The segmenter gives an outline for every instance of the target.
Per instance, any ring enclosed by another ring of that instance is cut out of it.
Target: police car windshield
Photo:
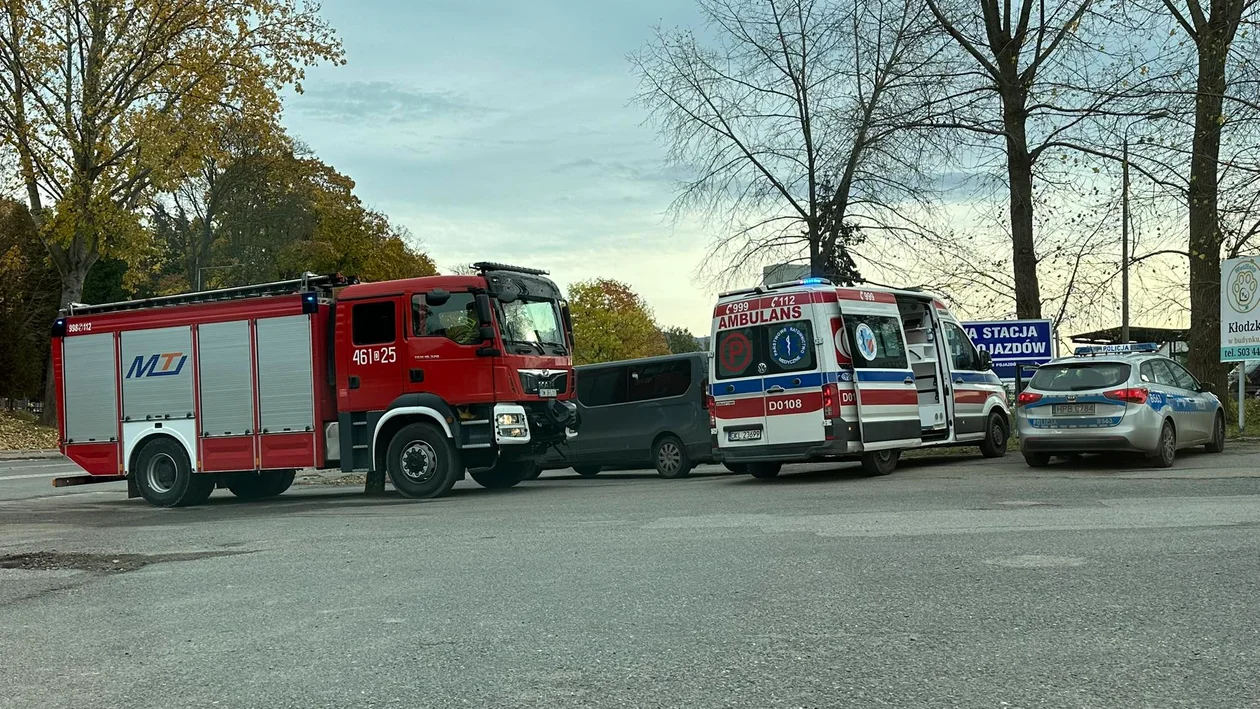
[[[1031,388],[1043,391],[1081,391],[1108,388],[1118,386],[1127,381],[1131,372],[1130,364],[1115,362],[1067,362],[1065,363],[1044,365],[1037,370],[1029,384]]]

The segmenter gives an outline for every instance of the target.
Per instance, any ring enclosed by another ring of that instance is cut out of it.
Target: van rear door
[[[865,451],[918,446],[922,441],[917,392],[914,375],[907,357],[903,326],[895,298],[889,293],[851,289],[838,289],[839,303],[853,363],[859,423],[863,445]]]

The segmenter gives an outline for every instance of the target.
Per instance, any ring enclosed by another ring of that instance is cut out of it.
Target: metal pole
[[[1126,343],[1130,342],[1129,325],[1129,182],[1129,156],[1127,130],[1123,143],[1122,160],[1122,318],[1120,343]]]
[[[1238,390],[1238,425],[1240,434],[1245,430],[1245,391],[1247,363],[1245,360],[1239,363]]]

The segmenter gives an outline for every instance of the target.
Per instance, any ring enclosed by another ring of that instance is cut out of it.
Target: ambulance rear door
[[[860,432],[864,451],[916,447],[922,443],[917,391],[914,376],[907,355],[903,325],[895,298],[891,293],[856,289],[838,289],[839,304],[853,364]]]

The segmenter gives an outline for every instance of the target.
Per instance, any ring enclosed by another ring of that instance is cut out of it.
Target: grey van
[[[709,353],[697,352],[575,367],[578,415],[581,425],[578,435],[561,444],[547,455],[541,467],[549,469],[571,467],[582,476],[594,476],[604,468],[631,469],[652,466],[665,479],[687,476],[696,464],[715,462],[715,453],[710,430],[707,383]]]

